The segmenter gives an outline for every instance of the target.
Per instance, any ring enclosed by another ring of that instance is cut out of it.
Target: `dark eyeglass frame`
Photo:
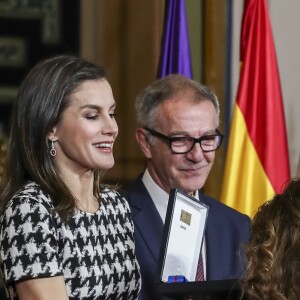
[[[199,138],[195,138],[187,136],[185,137],[184,138],[187,138],[194,141],[193,142],[191,147],[189,150],[182,152],[173,151],[172,146],[172,142],[179,139],[183,138],[183,137],[184,136],[178,137],[173,137],[167,136],[157,131],[147,127],[143,127],[144,130],[148,131],[151,135],[161,139],[165,141],[169,144],[172,153],[177,154],[185,154],[191,151],[194,147],[196,143],[199,143],[200,147],[201,148],[203,152],[211,152],[215,151],[219,149],[222,143],[224,136],[217,128],[216,130],[216,134],[206,135]],[[218,143],[215,150],[203,150],[201,142],[208,139],[213,137],[219,137]]]

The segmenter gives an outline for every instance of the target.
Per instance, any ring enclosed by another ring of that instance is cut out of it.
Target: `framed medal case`
[[[160,294],[175,300],[184,300],[188,299],[197,300],[241,300],[241,291],[238,280],[199,281],[195,281],[196,272],[203,242],[208,214],[210,208],[200,201],[177,189],[173,189],[170,193],[161,247],[158,274],[160,281],[158,288]]]
[[[162,282],[167,282],[174,276],[183,276],[186,281],[194,281],[197,271],[198,261],[200,256],[208,212],[209,208],[203,203],[183,192],[178,189],[172,189],[170,193],[166,217],[162,243],[161,247],[159,267],[161,267],[159,271],[160,278]]]

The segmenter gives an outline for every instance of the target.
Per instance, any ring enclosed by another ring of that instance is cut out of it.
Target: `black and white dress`
[[[53,207],[51,198],[35,183],[29,183],[9,201],[5,213],[1,216],[0,251],[1,269],[10,292],[14,295],[12,299],[18,299],[15,292],[15,281],[63,275],[65,282],[69,299],[83,300],[110,299],[137,299],[141,284],[139,267],[135,255],[135,248],[133,238],[133,224],[131,219],[129,206],[123,197],[116,191],[107,189],[100,195],[103,199],[97,213],[89,213],[76,210],[69,222],[63,222],[57,213],[52,211]]]

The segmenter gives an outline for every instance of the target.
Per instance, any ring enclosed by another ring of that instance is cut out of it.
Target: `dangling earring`
[[[55,148],[54,145],[54,139],[52,136],[51,140],[51,144],[50,155],[53,157],[55,157],[57,153]]]

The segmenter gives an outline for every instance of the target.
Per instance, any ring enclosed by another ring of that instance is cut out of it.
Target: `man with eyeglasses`
[[[238,278],[242,275],[244,267],[241,254],[241,245],[249,240],[250,219],[246,216],[212,198],[202,194],[201,190],[205,183],[214,162],[215,152],[221,145],[223,136],[218,129],[219,125],[219,104],[217,98],[209,88],[181,75],[170,75],[156,81],[141,92],[136,101],[137,119],[136,139],[145,157],[146,163],[146,170],[133,184],[127,191],[127,198],[130,204],[135,227],[136,254],[140,265],[142,276],[142,288],[139,300],[151,300],[168,299],[158,294],[157,289],[157,272],[160,247],[169,195],[171,188],[178,188],[192,195],[209,206],[206,230],[201,255],[204,271],[204,280],[217,280]]]

